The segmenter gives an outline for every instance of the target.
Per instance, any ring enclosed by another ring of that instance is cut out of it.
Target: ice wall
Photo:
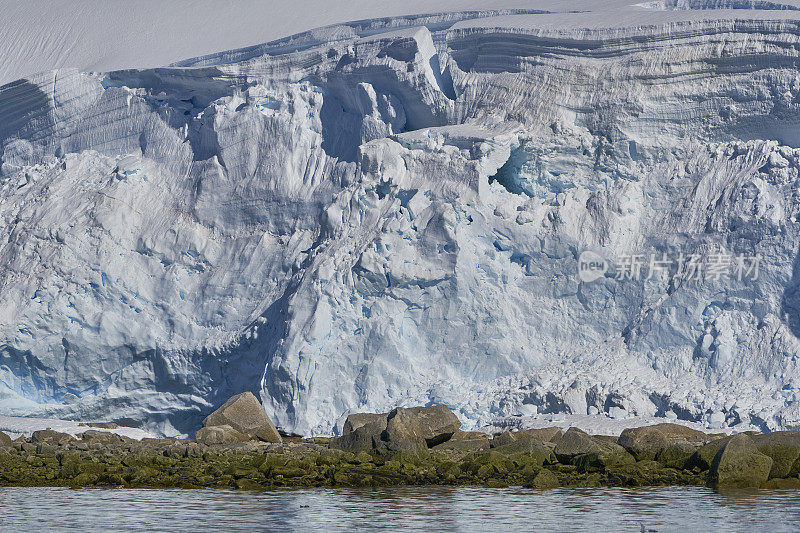
[[[203,416],[235,392],[254,390],[280,427],[305,434],[329,434],[349,411],[446,402],[471,426],[500,415],[558,413],[677,417],[718,427],[750,424],[766,429],[799,427],[800,300],[797,233],[800,95],[800,19],[789,9],[696,9],[682,2],[662,9],[645,6],[599,18],[597,13],[484,13],[405,19],[395,26],[367,22],[159,69],[90,74],[60,69],[0,87],[0,409],[5,414],[112,419],[169,434],[192,433]],[[759,273],[690,279],[673,271],[646,279],[617,279],[614,270],[589,283],[578,275],[579,257],[589,249],[619,266],[631,255],[670,258],[759,257]]]

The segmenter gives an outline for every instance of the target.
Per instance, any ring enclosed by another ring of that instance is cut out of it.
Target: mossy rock
[[[717,454],[727,443],[732,438],[730,435],[722,438],[712,441],[702,446],[690,457],[685,466],[686,469],[698,468],[702,471],[706,471],[709,470]]]
[[[256,490],[263,490],[263,486],[259,483],[250,479],[246,478],[242,478],[235,481],[235,485],[236,489],[241,490],[253,491]]]
[[[607,448],[599,452],[592,452],[574,457],[571,462],[576,466],[579,472],[602,471],[609,467],[634,464],[636,462],[633,456],[620,446],[615,445]]]
[[[509,484],[505,481],[501,479],[491,478],[485,482],[484,486],[487,488],[508,488]]]
[[[541,469],[538,473],[529,480],[524,486],[527,488],[541,489],[540,490],[556,488],[559,486],[559,480],[557,475],[549,469]]]
[[[711,465],[708,479],[709,485],[716,488],[723,487],[759,487],[767,481],[774,461],[769,457],[759,452],[752,438],[745,434],[739,434],[732,437],[716,455]]]
[[[781,431],[772,433],[755,435],[751,437],[756,448],[759,452],[771,458],[773,462],[769,477],[771,478],[786,478],[792,476],[796,464],[800,469],[800,432],[792,431]]]
[[[796,477],[791,478],[779,479],[778,478],[769,480],[763,484],[762,484],[761,488],[770,489],[793,490],[800,490],[800,480]]]
[[[514,468],[514,463],[506,456],[493,450],[489,452],[474,454],[466,458],[462,463],[462,469],[467,473],[480,479],[486,479],[497,474],[504,475]]]
[[[658,450],[655,456],[655,461],[667,467],[679,469],[683,469],[692,464],[691,460],[694,455],[699,449],[695,444],[689,443],[671,443]]]
[[[666,461],[675,461],[680,460],[676,455],[687,455],[684,461],[698,448],[711,440],[709,436],[702,432],[681,425],[669,423],[625,429],[617,440],[617,444],[621,445],[639,461],[644,460],[658,460],[657,456],[662,455]]]

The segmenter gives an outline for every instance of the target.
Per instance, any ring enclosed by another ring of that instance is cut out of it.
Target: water
[[[204,530],[247,531],[350,531],[362,529],[429,531],[550,531],[581,530],[604,531],[800,531],[800,491],[743,491],[718,493],[708,489],[679,487],[648,489],[564,489],[537,491],[519,488],[491,489],[472,487],[397,487],[377,489],[315,489],[245,492],[210,490],[152,490],[36,488],[0,488],[0,531],[53,531],[69,529],[84,531],[191,531]]]

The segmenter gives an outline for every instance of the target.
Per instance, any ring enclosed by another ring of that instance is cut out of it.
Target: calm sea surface
[[[245,492],[210,490],[151,490],[32,488],[0,488],[0,531],[148,531],[350,531],[366,529],[429,531],[561,531],[581,530],[600,531],[800,531],[800,491],[739,491],[718,493],[704,488],[614,489],[564,489],[537,491],[518,488],[505,489],[428,487],[400,487],[384,489],[315,489]]]

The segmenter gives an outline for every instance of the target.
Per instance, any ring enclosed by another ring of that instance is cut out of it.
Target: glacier
[[[0,406],[3,415],[112,420],[165,435],[191,434],[202,418],[235,393],[254,390],[279,428],[306,435],[335,434],[347,413],[444,402],[471,428],[501,417],[563,414],[614,418],[667,417],[720,428],[800,429],[800,179],[800,1],[682,0],[638,3],[614,2],[536,2],[536,9],[478,10],[364,20],[317,29],[260,45],[188,59],[166,67],[95,72],[62,69],[31,75],[0,87]],[[589,284],[578,276],[578,258],[587,249],[616,262],[628,254],[712,256],[721,252],[760,258],[758,276],[688,280],[675,275],[620,280],[610,272]]]

